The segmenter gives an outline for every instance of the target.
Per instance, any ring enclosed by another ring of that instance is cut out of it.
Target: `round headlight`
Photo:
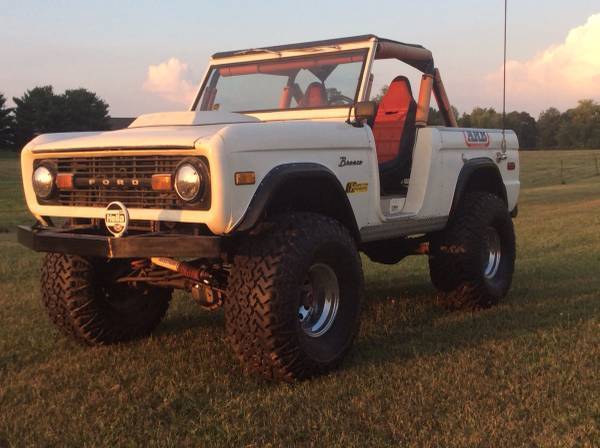
[[[44,165],[40,165],[34,172],[32,178],[33,188],[37,196],[42,199],[47,199],[53,193],[54,189],[54,174],[48,167]]]
[[[203,186],[202,184],[204,180],[202,176],[201,170],[188,161],[180,165],[177,170],[175,175],[174,186],[177,193],[183,200],[189,202],[193,201],[199,197]]]

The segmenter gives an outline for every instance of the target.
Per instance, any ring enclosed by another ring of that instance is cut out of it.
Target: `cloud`
[[[185,105],[189,105],[195,96],[197,88],[195,84],[190,81],[191,75],[188,65],[176,58],[171,58],[167,61],[156,65],[152,65],[148,67],[147,75],[143,85],[144,90],[154,93],[171,102]]]
[[[509,60],[506,67],[507,73],[507,108],[537,111],[553,106],[563,109],[574,107],[579,99],[587,98],[600,99],[600,13],[589,17],[584,25],[571,29],[563,43],[551,46],[529,60],[523,61]],[[502,67],[485,77],[485,85],[488,94],[497,93],[502,81]]]

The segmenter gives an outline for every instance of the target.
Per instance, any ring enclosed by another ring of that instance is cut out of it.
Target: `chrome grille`
[[[99,182],[95,185],[80,186],[72,190],[60,190],[57,200],[59,205],[70,206],[97,207],[104,207],[113,201],[121,201],[129,208],[149,208],[172,209],[180,208],[184,206],[175,192],[159,192],[151,190],[150,183],[153,174],[173,173],[178,163],[185,157],[182,156],[157,155],[153,156],[126,156],[59,158],[54,160],[58,173],[73,173],[76,178],[113,179],[122,179],[126,181],[136,178],[139,182],[138,186],[118,187],[112,181],[110,186],[104,186]]]

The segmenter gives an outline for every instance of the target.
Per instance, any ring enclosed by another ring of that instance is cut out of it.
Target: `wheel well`
[[[242,220],[235,229],[240,232],[248,231],[264,218],[276,214],[289,211],[318,213],[335,219],[346,226],[356,241],[360,241],[360,235],[352,207],[344,189],[335,175],[330,169],[322,165],[314,163],[290,163],[275,167],[262,180],[255,193]]]
[[[323,176],[302,176],[284,181],[273,194],[265,210],[267,216],[290,211],[318,213],[336,219],[348,228],[355,239],[359,239],[359,233],[352,209],[345,193],[336,179]]]
[[[474,159],[466,163],[459,176],[452,205],[451,213],[454,211],[466,193],[477,191],[488,192],[498,196],[508,205],[507,195],[505,186],[498,168],[490,159]]]
[[[500,175],[497,169],[490,167],[482,167],[475,171],[470,177],[466,187],[466,191],[485,191],[496,195],[506,202],[506,192]]]

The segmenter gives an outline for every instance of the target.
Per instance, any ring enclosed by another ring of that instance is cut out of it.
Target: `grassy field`
[[[114,347],[89,349],[77,345],[59,335],[49,323],[39,301],[38,281],[40,257],[15,243],[14,224],[31,222],[23,203],[16,158],[0,158],[0,446],[358,446],[600,446],[600,176],[596,175],[595,159],[600,152],[583,151],[571,152],[550,151],[522,153],[523,187],[517,224],[518,256],[513,288],[507,300],[495,309],[474,313],[448,313],[439,307],[429,281],[425,257],[414,257],[390,268],[365,261],[367,294],[360,337],[342,369],[329,376],[297,384],[271,384],[243,375],[224,341],[222,312],[206,313],[182,296],[176,297],[168,314],[152,338]],[[565,162],[561,178],[560,159]]]

